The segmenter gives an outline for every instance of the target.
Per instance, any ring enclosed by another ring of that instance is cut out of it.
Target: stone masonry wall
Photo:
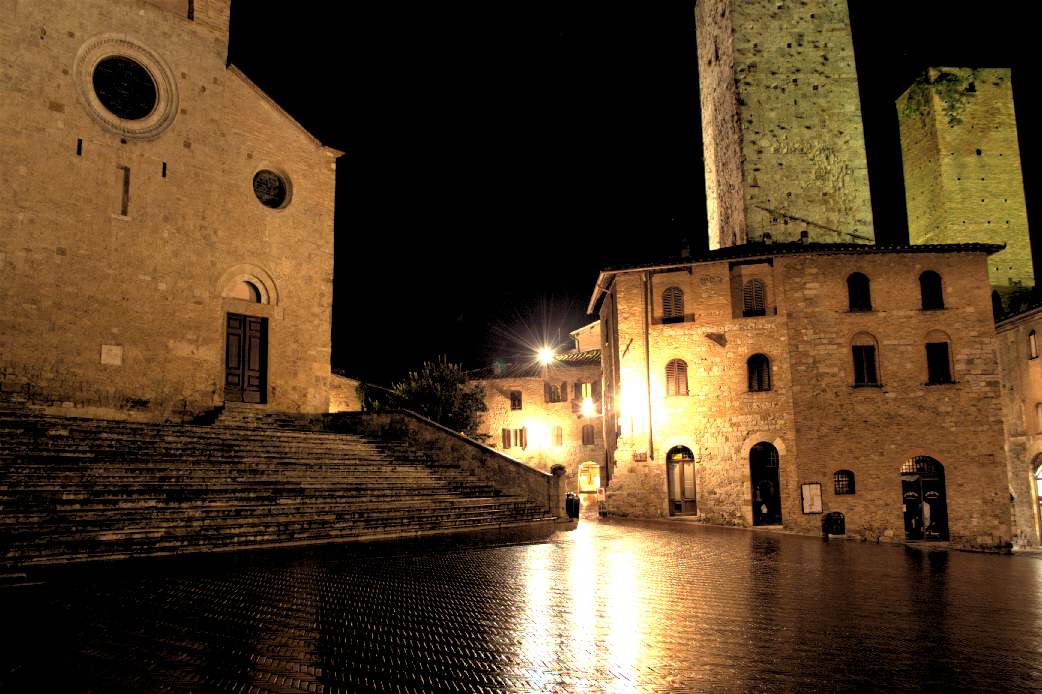
[[[698,0],[696,13],[706,170],[710,249],[741,244],[770,233],[775,243],[798,240],[802,231],[808,231],[810,240],[831,243],[873,243],[874,234],[860,103],[847,3],[816,0],[796,3],[771,0]]]
[[[141,419],[187,416],[223,401],[224,317],[228,311],[268,317],[268,404],[289,411],[322,412],[328,408],[335,152],[321,146],[233,67],[227,67],[228,2],[196,3],[195,21],[150,4],[128,0],[71,3],[43,0],[3,4],[0,82],[0,183],[8,193],[0,207],[0,366],[4,391],[66,411],[99,415],[135,412]],[[90,76],[78,69],[77,56],[94,38],[108,33],[128,37],[152,50],[172,75],[177,107],[167,130],[148,138],[123,137],[102,125],[84,106],[76,89],[89,89]],[[253,194],[252,177],[261,168],[276,170],[290,183],[290,202],[279,210],[263,206]],[[262,286],[267,301],[254,305],[230,297],[232,288],[244,277]]]

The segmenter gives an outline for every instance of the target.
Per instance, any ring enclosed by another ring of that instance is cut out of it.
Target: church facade
[[[332,293],[335,164],[340,152],[324,146],[227,61],[230,0],[88,0],[5,3],[2,9],[3,51],[0,109],[0,182],[7,193],[0,207],[0,381],[4,394],[69,414],[160,419],[186,418],[228,401],[246,401],[290,412],[327,411]]]

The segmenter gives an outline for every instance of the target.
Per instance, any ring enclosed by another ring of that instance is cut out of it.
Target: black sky
[[[707,245],[693,0],[608,6],[565,3],[501,4],[410,9],[385,3],[357,10],[356,3],[296,3],[237,0],[232,9],[230,60],[326,145],[346,152],[338,161],[333,366],[365,380],[386,384],[439,354],[470,369],[549,337],[568,347],[567,333],[595,319],[584,314],[600,269],[675,254],[687,238],[694,251]],[[1031,168],[1039,137],[1025,125],[1036,122],[1017,83],[1034,39],[1032,22],[1014,10],[1025,3],[1003,3],[991,14],[939,11],[936,4],[912,2],[899,6],[850,0],[877,243],[907,243],[903,185],[894,101],[928,66],[1012,67],[1030,216],[1038,180]]]

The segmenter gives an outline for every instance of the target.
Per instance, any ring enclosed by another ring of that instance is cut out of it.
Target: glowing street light
[[[554,359],[554,354],[553,350],[545,348],[539,351],[539,357],[541,361],[544,365],[551,363]]]

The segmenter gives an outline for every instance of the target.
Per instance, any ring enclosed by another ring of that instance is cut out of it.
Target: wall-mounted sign
[[[635,450],[633,453],[633,460],[636,462],[647,462],[647,450]]]
[[[803,504],[803,513],[807,514],[822,513],[823,507],[822,508],[821,483],[808,483],[801,485],[802,498]]]

